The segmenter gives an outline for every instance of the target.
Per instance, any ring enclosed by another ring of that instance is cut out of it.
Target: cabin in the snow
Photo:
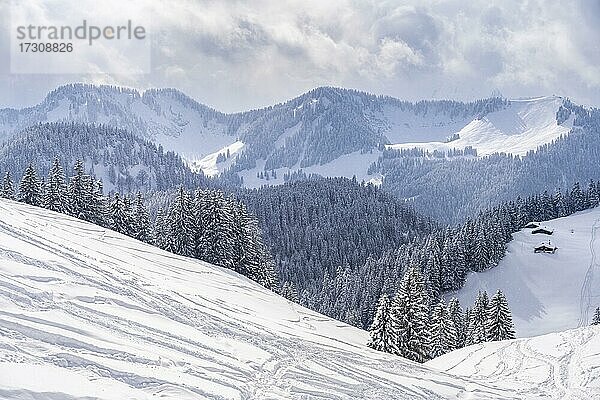
[[[540,227],[535,229],[530,233],[535,234],[540,234],[551,235],[553,234],[553,230],[546,227]]]
[[[539,227],[539,223],[535,222],[531,222],[527,224],[524,228],[537,228]]]
[[[547,253],[554,254],[555,252],[558,248],[550,243],[550,242],[546,243],[543,243],[538,246],[534,248],[534,253]]]

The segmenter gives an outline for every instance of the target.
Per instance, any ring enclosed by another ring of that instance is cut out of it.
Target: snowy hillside
[[[181,155],[191,167],[213,176],[233,167],[250,187],[282,183],[286,174],[302,173],[326,176],[355,176],[360,180],[381,182],[382,176],[375,172],[369,175],[366,170],[380,157],[383,144],[392,149],[422,148],[429,151],[474,148],[482,155],[500,152],[523,154],[568,133],[572,125],[572,118],[558,119],[557,113],[563,103],[563,98],[551,97],[508,101],[494,98],[465,103],[452,101],[424,101],[413,103],[357,91],[327,87],[317,88],[286,102],[262,109],[239,113],[225,114],[204,106],[175,89],[155,89],[142,92],[125,88],[74,84],[60,87],[52,92],[37,106],[20,110],[0,109],[0,141],[5,141],[20,130],[40,122],[73,121],[81,123],[105,124],[125,129]],[[263,176],[266,171],[271,171],[268,180]]]
[[[560,124],[557,121],[557,112],[563,103],[563,98],[551,96],[536,98],[511,100],[509,106],[505,109],[490,113],[480,118],[476,118],[461,126],[453,126],[454,131],[442,131],[443,137],[424,137],[418,141],[410,141],[389,145],[388,148],[397,149],[410,149],[415,147],[430,151],[447,151],[453,149],[463,149],[469,146],[476,149],[479,156],[502,152],[523,155],[543,144],[549,143],[570,131],[573,121],[572,116]],[[446,142],[445,138],[457,135],[458,139]]]
[[[519,391],[526,399],[571,399],[589,400],[600,398],[600,352],[600,327],[595,326],[565,331],[532,338],[488,343],[480,345],[474,345],[451,352],[426,363],[426,365],[480,382]]]
[[[591,210],[580,212],[570,216],[544,222],[539,225],[553,231],[552,235],[534,234],[530,227],[514,234],[513,239],[509,244],[507,254],[496,267],[481,273],[471,273],[462,289],[456,293],[450,293],[449,297],[456,295],[464,306],[472,304],[479,290],[495,291],[499,288],[505,292],[512,310],[517,336],[524,337],[539,335],[588,325],[591,321],[593,310],[600,305],[600,207]],[[544,242],[559,248],[554,254],[534,253],[534,248]]]
[[[290,302],[228,270],[168,253],[108,230],[63,215],[0,199],[0,399],[147,399],[156,397],[178,399],[280,399],[295,398],[346,399],[519,398],[513,391],[477,383],[368,349],[366,332],[330,319]]]

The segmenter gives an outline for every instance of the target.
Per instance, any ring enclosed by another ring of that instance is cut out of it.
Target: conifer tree
[[[145,242],[149,242],[152,236],[150,224],[149,215],[144,204],[143,198],[141,192],[138,192],[136,196],[134,214],[134,237],[139,240]]]
[[[91,191],[86,208],[86,214],[89,218],[88,221],[104,227],[110,227],[108,212],[107,198],[104,198],[102,181],[97,181],[93,179],[90,179]]]
[[[128,218],[123,200],[119,194],[120,193],[115,193],[111,202],[109,206],[109,213],[111,224],[111,229],[120,233],[127,235],[129,234],[130,228]]]
[[[376,350],[393,354],[400,354],[397,345],[398,340],[396,335],[397,333],[390,317],[390,310],[391,304],[388,296],[384,293],[380,297],[377,305],[374,319],[369,329],[370,339],[368,346]]]
[[[40,182],[37,176],[37,172],[33,165],[29,164],[24,174],[19,186],[19,201],[23,202],[30,205],[39,206],[41,203],[40,192],[41,194]]]
[[[469,319],[466,337],[466,345],[481,343],[487,341],[486,323],[488,314],[489,300],[486,291],[480,291],[472,309],[470,311]]]
[[[84,167],[82,160],[76,160],[74,167],[75,174],[70,179],[67,198],[68,198],[67,203],[68,213],[77,218],[86,220],[86,215],[85,211],[86,207],[86,201],[89,197],[89,194],[86,194],[86,189]]]
[[[591,325],[600,325],[600,307],[597,307],[595,310]]]
[[[179,255],[190,256],[194,256],[194,222],[193,215],[188,195],[184,188],[180,186],[176,197],[169,211],[167,226],[168,237],[167,242],[167,250]]]
[[[285,298],[296,303],[299,303],[299,299],[298,294],[296,287],[296,285],[292,282],[290,282],[286,281],[281,288],[279,292],[280,295]]]
[[[453,319],[449,315],[447,308],[444,302],[440,301],[434,308],[429,329],[429,337],[430,357],[433,358],[440,356],[458,348],[457,334]]]
[[[221,191],[208,191],[204,203],[204,207],[202,215],[202,222],[203,232],[198,244],[197,253],[202,260],[231,269],[235,269],[234,260],[235,260],[234,249],[234,245],[235,237],[233,233],[233,210],[231,205],[225,199]]]
[[[153,237],[153,241],[154,245],[162,249],[167,249],[168,237],[168,232],[165,215],[163,210],[160,207],[157,211],[156,218],[154,222]]]
[[[488,312],[488,316],[486,324],[487,341],[495,341],[511,339],[515,339],[515,333],[510,310],[506,298],[501,290],[498,290],[492,298],[489,305]]]
[[[44,207],[53,211],[64,213],[66,209],[66,189],[65,176],[61,165],[57,157],[55,157],[49,172],[44,195]]]
[[[391,311],[391,320],[397,336],[397,346],[399,351],[399,355],[417,362],[423,362],[427,360],[429,353],[427,331],[428,309],[428,300],[426,294],[426,290],[424,281],[419,271],[412,266],[405,274],[400,284],[399,289],[392,302]]]
[[[15,200],[15,195],[14,188],[10,172],[7,171],[4,176],[3,181],[1,196],[2,197],[11,200]]]
[[[448,306],[448,315],[452,320],[456,329],[457,334],[457,338],[456,347],[460,348],[464,347],[465,343],[466,332],[465,319],[458,299],[454,297],[449,301]]]

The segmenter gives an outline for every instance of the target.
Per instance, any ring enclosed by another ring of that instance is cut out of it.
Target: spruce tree
[[[591,325],[600,325],[600,307],[597,307],[595,310]]]
[[[67,195],[67,205],[68,213],[73,216],[80,219],[86,219],[86,200],[89,199],[89,194],[86,194],[86,180],[84,172],[84,166],[82,160],[76,160],[74,167],[75,174],[70,179]]]
[[[434,308],[429,329],[430,357],[433,358],[440,356],[458,348],[458,342],[456,328],[453,320],[450,316],[444,302],[440,301]]]
[[[91,179],[89,183],[92,186],[90,190],[91,194],[89,197],[88,203],[86,206],[86,214],[89,218],[88,221],[104,227],[110,227],[110,219],[108,215],[108,209],[107,198],[104,198],[102,181]]]
[[[370,339],[367,345],[376,350],[393,354],[400,354],[397,345],[397,333],[390,317],[390,308],[391,306],[389,298],[386,294],[382,294],[378,301],[374,319],[369,329]]]
[[[41,192],[40,183],[39,179],[38,179],[36,170],[31,163],[29,164],[25,171],[25,172],[19,186],[19,201],[32,205],[37,206],[41,205],[41,200],[40,196]]]
[[[417,362],[422,362],[426,361],[429,355],[427,328],[428,313],[429,314],[425,283],[419,271],[412,266],[404,275],[397,293],[392,302],[391,311],[391,317],[392,323],[397,335],[397,346],[399,351],[399,355]]]
[[[466,331],[466,325],[464,316],[460,306],[459,300],[456,298],[452,298],[449,302],[447,307],[449,316],[452,320],[456,329],[457,334],[457,338],[456,347],[460,348],[464,347],[465,343]]]
[[[64,173],[58,158],[55,157],[49,172],[44,195],[44,207],[53,211],[64,213],[66,209],[66,186]]]
[[[488,297],[486,291],[480,291],[472,309],[470,310],[466,338],[466,345],[481,343],[487,341],[487,336],[486,327],[489,303]]]
[[[501,290],[498,290],[491,300],[488,309],[488,317],[486,323],[486,332],[488,341],[495,341],[511,339],[515,339],[515,333],[510,310],[506,298]]]
[[[11,200],[15,200],[15,195],[14,188],[10,172],[7,171],[5,175],[4,175],[2,188],[1,197]]]
[[[202,224],[203,231],[196,249],[199,258],[210,263],[231,269],[235,269],[235,236],[233,230],[233,225],[234,211],[232,205],[225,200],[222,191],[207,191],[202,214]]]
[[[167,227],[167,250],[179,255],[190,256],[194,256],[194,221],[192,209],[188,194],[181,186],[178,191],[175,199],[169,211],[168,218]]]
[[[150,242],[152,236],[150,224],[149,215],[144,204],[142,195],[139,191],[136,196],[134,214],[134,237],[138,240],[145,242]]]
[[[168,241],[168,231],[167,227],[165,214],[161,207],[157,211],[156,218],[154,222],[153,235],[153,241],[154,245],[162,249],[166,250]]]
[[[128,218],[123,200],[119,194],[120,193],[115,193],[111,202],[109,206],[110,228],[115,231],[127,235],[129,234],[130,228]]]

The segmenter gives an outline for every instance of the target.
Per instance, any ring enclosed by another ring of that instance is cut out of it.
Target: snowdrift
[[[177,399],[398,399],[474,398],[481,399],[520,398],[515,392],[483,383],[477,383],[369,349],[365,346],[367,333],[298,306],[228,270],[171,254],[105,229],[63,215],[5,200],[0,200],[0,399],[147,399],[159,397]]]

